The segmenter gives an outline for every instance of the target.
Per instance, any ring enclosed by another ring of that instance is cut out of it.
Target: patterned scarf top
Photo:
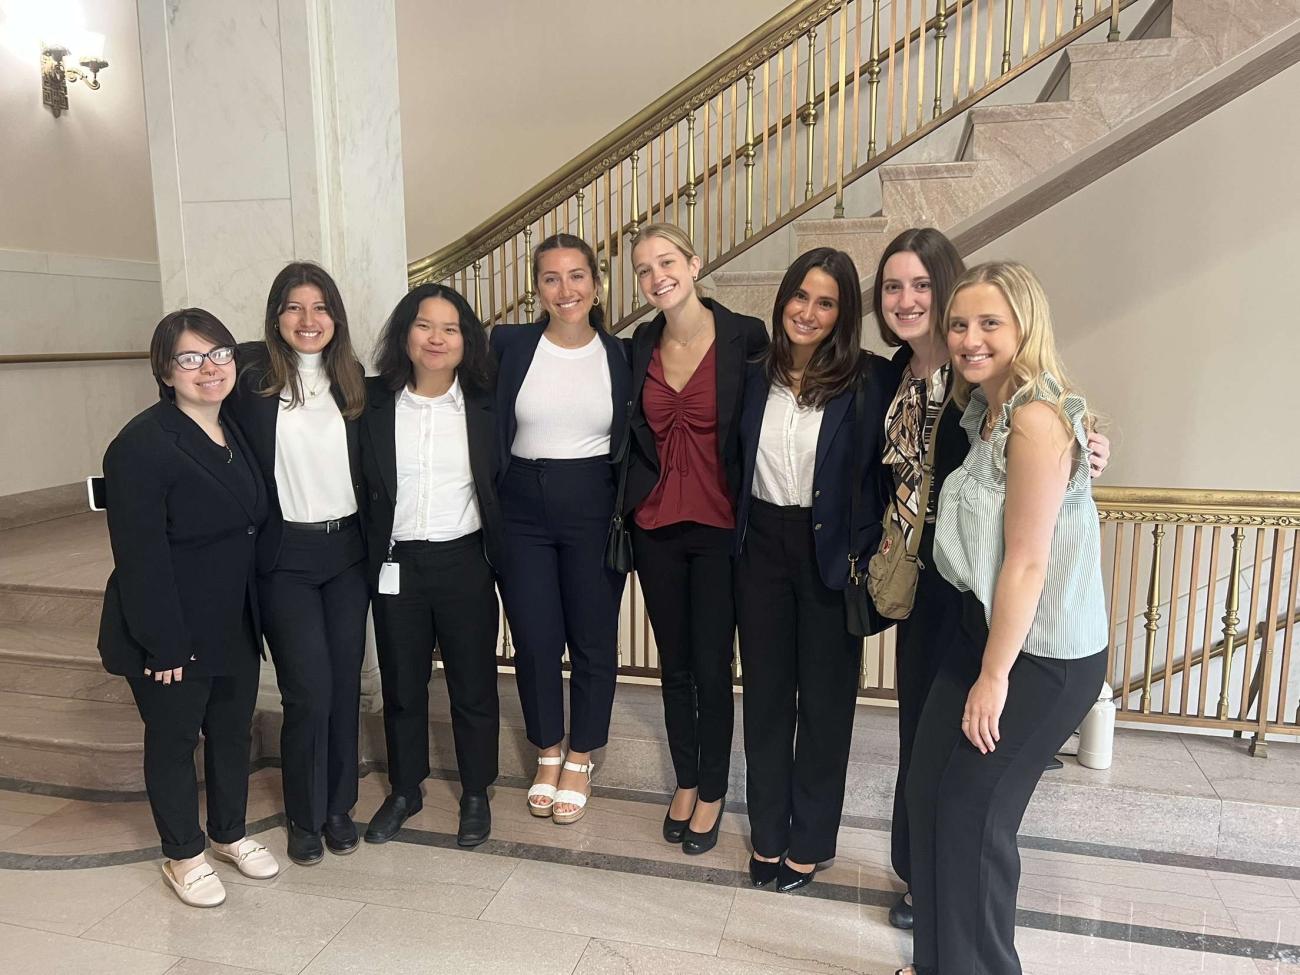
[[[944,401],[951,368],[950,363],[946,363],[926,378],[914,378],[909,370],[904,370],[902,379],[885,418],[885,447],[882,462],[891,468],[895,486],[894,516],[903,532],[906,543],[920,520],[919,497],[923,471],[922,467]],[[924,521],[934,523],[938,492],[931,490]]]

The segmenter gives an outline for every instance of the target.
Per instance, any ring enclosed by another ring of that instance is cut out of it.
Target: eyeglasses
[[[196,370],[201,367],[205,359],[218,366],[222,366],[230,363],[234,360],[236,351],[234,347],[225,346],[214,348],[205,353],[195,352],[183,352],[172,357],[179,367],[188,371]]]

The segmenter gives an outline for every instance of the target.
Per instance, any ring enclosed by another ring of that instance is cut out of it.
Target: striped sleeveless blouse
[[[1053,534],[1043,591],[1022,651],[1045,658],[1078,659],[1101,651],[1107,644],[1107,619],[1101,569],[1099,516],[1092,496],[1088,462],[1085,400],[1071,393],[1062,404],[1079,448]],[[1029,400],[1019,395],[1003,406],[1002,412],[987,442],[979,435],[989,407],[983,391],[976,387],[960,421],[973,445],[962,465],[946,479],[940,497],[933,556],[939,572],[959,590],[972,592],[985,607],[986,622],[990,621],[994,592],[1004,556],[1004,516],[1006,496],[1006,452],[1012,409]],[[1062,389],[1049,373],[1044,382],[1054,399]]]

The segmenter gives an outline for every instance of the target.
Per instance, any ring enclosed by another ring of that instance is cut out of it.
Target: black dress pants
[[[199,823],[199,806],[194,754],[202,731],[207,805],[207,834],[214,842],[231,843],[244,838],[251,740],[251,724],[258,688],[260,657],[250,641],[246,653],[231,654],[231,674],[209,677],[184,675],[184,680],[165,685],[145,676],[127,678],[145,726],[143,766],[146,788],[164,856],[178,860],[196,857],[204,851],[207,842]]]
[[[912,613],[908,619],[898,622],[896,632],[896,685],[899,731],[899,762],[894,796],[891,835],[891,855],[893,867],[898,876],[910,886],[911,876],[910,836],[906,800],[906,783],[921,713],[945,653],[955,640],[961,617],[961,595],[933,566],[933,525],[926,525],[917,554],[925,567],[920,571]]]
[[[1021,653],[1010,671],[1008,696],[999,724],[1001,738],[994,751],[984,756],[962,734],[960,723],[968,692],[979,675],[987,634],[982,605],[968,592],[962,596],[963,620],[955,642],[949,647],[925,705],[914,747],[906,794],[911,828],[914,928],[914,964],[919,975],[1019,975],[1022,969],[1013,943],[1020,865],[1016,836],[1026,808],[1050,758],[1077,727],[1099,694],[1106,667],[1106,650],[1081,659],[1057,660]]]
[[[603,556],[615,498],[614,470],[606,457],[584,459],[528,460],[513,457],[499,492],[504,516],[506,555],[500,583],[514,643],[516,675],[528,740],[539,749],[560,744],[565,735],[562,659],[567,645],[570,662],[569,750],[585,753],[606,745],[616,680],[619,606],[627,576],[606,569]]]
[[[731,669],[735,629],[732,563],[733,530],[687,522],[651,529],[633,528],[634,554],[645,605],[658,648],[666,731],[678,789],[698,788],[700,801],[711,802],[723,798],[727,792],[734,713],[734,692]]]
[[[400,566],[400,593],[374,595],[374,612],[381,679],[390,786],[393,793],[415,799],[429,771],[428,685],[431,677],[435,642],[441,654],[450,703],[453,737],[460,779],[464,792],[482,792],[495,781],[498,773],[499,714],[496,647],[499,613],[492,569],[485,558],[481,532],[442,542],[397,542],[391,556]]]
[[[847,632],[843,594],[824,585],[815,558],[811,509],[776,506],[754,500],[744,547],[736,569],[736,595],[744,693],[742,701],[747,771],[747,795],[753,851],[768,858],[786,853],[791,860],[809,865],[835,857],[857,696],[863,641]]]
[[[281,762],[286,817],[300,828],[319,832],[327,815],[349,813],[357,800],[360,679],[369,596],[365,573],[363,540],[355,523],[338,532],[328,533],[297,529],[286,522],[277,568],[259,579],[259,593],[266,638],[274,663],[282,701]]]

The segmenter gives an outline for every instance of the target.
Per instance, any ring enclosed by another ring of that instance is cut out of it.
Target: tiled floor
[[[288,864],[279,819],[278,771],[268,768],[253,775],[249,819],[286,866],[272,882],[249,882],[225,864],[215,865],[230,891],[226,905],[206,912],[183,907],[161,881],[148,808],[143,802],[100,803],[0,791],[0,927],[0,973],[169,973],[173,975],[371,973],[717,973],[743,975],[784,972],[889,973],[908,959],[909,937],[887,926],[886,914],[896,886],[888,866],[888,834],[846,826],[838,859],[806,890],[794,896],[748,889],[744,877],[746,824],[742,815],[727,814],[719,847],[703,857],[686,858],[657,837],[664,807],[650,802],[597,797],[583,822],[566,828],[529,817],[518,789],[495,790],[493,840],[473,852],[454,848],[455,789],[441,779],[426,782],[426,805],[394,842],[306,868]],[[1224,863],[1222,870],[1139,862],[1129,850],[1109,856],[1025,849],[1018,943],[1026,972],[1037,975],[1222,973],[1226,975],[1300,975],[1300,870]],[[357,817],[365,820],[383,798],[384,778],[376,773],[363,779]]]

